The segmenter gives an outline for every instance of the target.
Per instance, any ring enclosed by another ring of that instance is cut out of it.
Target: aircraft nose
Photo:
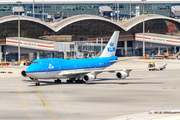
[[[22,70],[23,74],[25,74],[30,77],[33,77],[31,73],[33,72],[33,70],[31,66],[29,66],[24,73]]]

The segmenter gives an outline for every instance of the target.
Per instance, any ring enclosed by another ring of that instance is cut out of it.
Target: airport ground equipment
[[[149,62],[148,69],[150,71],[152,71],[157,70],[157,71],[165,69],[167,64],[164,62]]]

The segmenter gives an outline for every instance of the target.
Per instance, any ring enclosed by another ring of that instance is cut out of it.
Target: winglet
[[[105,48],[100,56],[101,57],[108,57],[115,56],[117,45],[119,35],[119,31],[114,31],[114,32],[109,41]]]

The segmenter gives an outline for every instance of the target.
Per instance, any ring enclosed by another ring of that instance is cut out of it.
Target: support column
[[[51,51],[51,58],[53,58],[53,55]]]
[[[3,50],[4,58],[5,63],[6,61],[6,46],[2,47],[4,48]]]
[[[1,63],[3,58],[2,57],[3,52],[2,54],[2,46],[0,44],[0,61]]]
[[[39,59],[39,51],[37,51],[37,54],[36,59]]]
[[[54,51],[54,58],[57,58],[57,53],[58,52]]]
[[[43,58],[45,58],[45,52],[43,50]]]
[[[76,52],[74,50],[74,59],[76,59]]]
[[[67,59],[67,52],[63,52],[64,54],[64,59]]]
[[[160,47],[158,47],[158,55],[160,55]]]
[[[34,53],[29,53],[29,59],[32,61],[34,57]]]
[[[178,52],[176,51],[176,47],[174,47],[174,53]]]
[[[101,38],[101,53],[103,50],[103,38]]]
[[[126,57],[127,55],[127,41],[124,41],[124,47],[125,53],[124,51]]]
[[[96,38],[96,44],[98,44],[98,38]]]
[[[121,51],[121,55],[124,56],[124,49],[122,47]]]
[[[135,49],[133,49],[133,56],[135,56]]]

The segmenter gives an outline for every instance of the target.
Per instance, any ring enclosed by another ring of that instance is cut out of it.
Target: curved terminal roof
[[[3,23],[11,21],[14,21],[19,19],[22,20],[29,21],[33,22],[38,23],[47,27],[53,30],[55,29],[50,26],[51,25],[45,24],[47,23],[36,18],[25,16],[11,15],[12,16],[8,16],[2,17],[0,19],[0,24]]]
[[[66,27],[66,26],[79,21],[88,20],[99,20],[103,21],[108,22],[117,26],[123,29],[124,30],[125,30],[127,29],[123,26],[119,25],[115,22],[105,18],[93,15],[75,15],[77,16],[73,16],[65,19],[59,22],[53,26],[56,30],[57,31],[61,30],[62,28]]]
[[[63,28],[71,24],[79,21],[88,20],[98,20],[107,22],[116,26],[126,31],[130,30],[133,27],[142,22],[143,22],[143,18],[144,16],[144,21],[152,20],[156,19],[160,19],[171,20],[180,23],[180,20],[171,18],[169,17],[153,14],[145,14],[147,15],[143,15],[136,17],[134,17],[123,23],[119,24],[118,24],[115,22],[105,18],[93,15],[78,15],[67,18],[59,22],[58,22],[52,26],[51,26],[47,23],[38,19],[32,17],[24,16],[20,16],[16,15],[1,17],[0,20],[0,24],[3,23],[20,19],[21,20],[29,21],[37,23],[45,26],[51,29],[55,32],[57,32]]]
[[[152,20],[157,19],[161,19],[170,20],[180,23],[180,20],[171,18],[169,17],[164,16],[155,14],[144,14],[146,15],[137,16],[139,17],[134,17],[123,23],[121,25],[126,28],[126,31],[130,30],[131,28],[142,22],[143,22],[143,17],[144,19],[144,21]]]

